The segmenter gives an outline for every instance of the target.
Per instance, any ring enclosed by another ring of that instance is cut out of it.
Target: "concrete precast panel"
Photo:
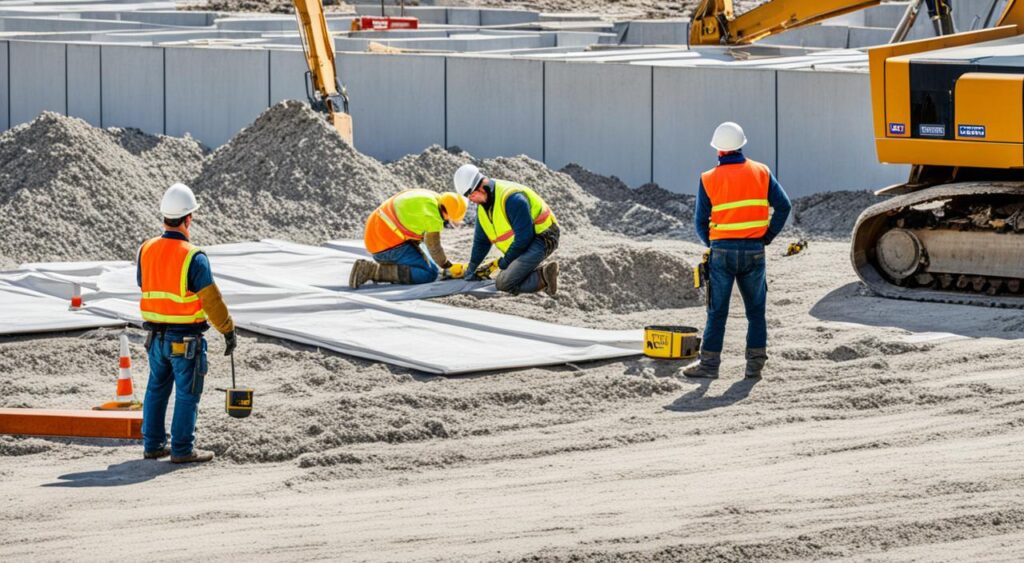
[[[447,117],[448,145],[456,145],[481,158],[524,154],[536,160],[543,160],[543,114],[544,110],[543,73],[543,61],[449,57],[447,63]],[[508,88],[496,87],[497,83],[515,85]]]
[[[634,188],[652,180],[652,67],[582,62],[545,61],[544,107],[545,163],[555,170],[574,162],[599,174],[616,176]]]
[[[270,95],[270,54],[267,50],[226,49],[166,48],[166,129],[168,135],[181,136],[187,133],[209,147],[216,147],[230,140],[236,133],[249,124],[268,107]]]
[[[101,112],[100,55],[100,47],[96,45],[84,45],[68,44],[67,49],[67,115],[82,118],[94,126],[101,126],[102,119]]]
[[[9,127],[31,121],[44,111],[52,111],[63,114],[67,113],[66,84],[66,45],[58,43],[45,43],[9,41],[10,119]]]
[[[102,45],[100,54],[102,127],[134,127],[151,134],[161,134],[165,133],[164,48],[157,47]]]
[[[778,45],[835,49],[846,48],[849,43],[849,28],[842,26],[835,26],[816,25],[807,27],[793,29],[780,34],[767,37],[758,42],[765,45]]]
[[[531,11],[493,8],[480,9],[480,24],[484,26],[505,25],[540,22],[540,17],[538,12]]]
[[[476,8],[460,8],[452,7],[447,9],[447,21],[448,25],[472,26],[479,26],[481,22],[480,10]]]
[[[9,43],[3,40],[0,44],[0,131],[4,131],[10,128],[9,113],[10,108],[9,99],[10,82],[8,61],[9,59]]]
[[[776,72],[769,70],[740,70],[694,67],[655,67],[654,71],[653,163],[654,181],[664,188],[673,192],[696,194],[700,174],[716,165],[718,152],[709,145],[714,129],[724,121],[735,121],[743,127],[749,142],[744,151],[749,157],[776,169]]]
[[[445,60],[444,56],[339,53],[335,61],[350,94],[355,146],[362,152],[381,160],[394,160],[406,155],[417,153],[434,144],[445,145]]]
[[[869,78],[867,73],[778,70],[777,108],[778,131],[777,176],[791,197],[796,197],[824,191],[877,189],[906,180],[909,166],[879,164],[875,150]]]
[[[886,28],[856,27],[850,27],[849,31],[848,48],[855,49],[887,44],[890,40],[895,30]]]
[[[666,45],[670,44],[689,45],[689,28],[690,22],[687,18],[680,20],[643,20],[630,22],[623,43],[641,45]]]
[[[309,70],[303,51],[270,50],[270,104],[272,105],[283,100],[293,99],[303,101],[307,101],[306,82],[305,73]],[[341,82],[345,84],[345,76],[339,76]]]

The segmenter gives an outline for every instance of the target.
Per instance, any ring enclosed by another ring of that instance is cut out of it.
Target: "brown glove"
[[[214,326],[221,334],[228,334],[234,330],[234,324],[217,285],[214,283],[202,289],[198,293],[204,311],[210,324]]]

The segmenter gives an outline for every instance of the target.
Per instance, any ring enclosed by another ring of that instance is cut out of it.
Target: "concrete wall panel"
[[[271,50],[270,55],[270,104],[272,105],[283,100],[292,99],[303,101],[307,100],[305,85],[305,73],[308,69],[304,55],[301,51]]]
[[[543,63],[539,61],[500,59],[453,58],[448,58],[447,79],[447,118],[448,144],[458,146],[481,158],[524,154],[538,160],[543,160]],[[512,84],[513,88],[497,88],[495,84]]]
[[[791,196],[801,196],[819,192],[849,189],[877,189],[906,179],[909,170],[907,166],[885,165],[878,163],[875,150],[868,75],[861,73],[842,73],[795,71],[778,71],[778,178]]]
[[[270,65],[269,52],[263,50],[167,48],[166,53],[166,127],[168,135],[181,136],[188,133],[206,145],[216,147],[230,140],[232,136],[251,122],[268,107],[270,92]]]
[[[101,126],[100,46],[94,45],[79,45],[69,44],[67,52],[67,111],[68,115],[82,118],[94,126]]]
[[[10,126],[31,121],[45,110],[66,114],[65,54],[66,50],[65,44],[23,42],[13,41],[9,43],[10,117]]]
[[[648,67],[612,64],[587,63],[545,62],[545,163],[556,170],[570,163],[576,163],[598,173],[616,175],[626,183],[635,187],[651,181],[652,127],[652,69]]]
[[[10,87],[8,62],[9,52],[9,44],[6,42],[0,42],[0,131],[4,131],[10,128],[9,117],[9,91]]]
[[[445,144],[445,58],[438,56],[357,54],[340,52],[336,62],[351,97],[351,110],[354,123],[354,142],[359,150],[381,160],[394,160],[406,155],[420,152],[432,144]]]
[[[665,20],[651,21],[643,20],[630,22],[623,43],[639,45],[663,45],[672,44],[687,45],[689,41],[689,29],[690,21],[686,20]]]
[[[101,100],[103,127],[135,127],[152,134],[164,134],[164,49],[155,47],[121,46],[103,45],[101,49]]]
[[[492,9],[488,8],[480,10],[480,24],[484,26],[503,25],[507,25],[538,22],[540,19],[538,12],[522,10],[502,9]]]
[[[447,8],[447,25],[480,26],[480,10],[475,8]]]
[[[723,121],[735,121],[743,127],[750,143],[744,151],[752,158],[766,164],[774,170],[776,166],[776,72],[769,70],[736,70],[716,68],[684,68],[656,67],[654,71],[653,166],[654,179],[662,188],[681,193],[695,193],[700,173],[713,167],[717,161],[716,152],[708,145],[714,129]]]

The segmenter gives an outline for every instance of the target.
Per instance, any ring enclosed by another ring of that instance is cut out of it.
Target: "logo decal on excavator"
[[[961,137],[982,138],[986,138],[986,127],[982,125],[958,125],[958,135]]]
[[[904,123],[889,123],[889,130],[890,134],[895,135],[906,135],[906,127]]]
[[[945,125],[941,124],[921,124],[919,127],[919,133],[921,136],[940,137],[944,137],[946,133]]]

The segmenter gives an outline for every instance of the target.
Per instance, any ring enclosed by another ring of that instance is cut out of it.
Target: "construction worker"
[[[516,294],[543,291],[552,296],[557,293],[558,263],[552,260],[541,266],[542,262],[557,249],[560,231],[555,217],[545,202],[530,188],[511,182],[486,178],[475,165],[465,164],[454,173],[454,187],[478,206],[476,227],[470,261],[467,265],[464,277],[469,280],[494,277],[497,290]],[[493,245],[497,247],[504,256],[481,264]]]
[[[724,335],[733,283],[737,285],[744,302],[748,324],[746,346],[746,378],[760,378],[767,358],[766,291],[765,246],[771,243],[784,226],[791,210],[791,204],[786,193],[766,165],[746,158],[741,151],[747,140],[742,128],[734,122],[724,122],[715,131],[710,145],[718,151],[719,166],[701,174],[695,213],[695,227],[701,241],[710,248],[707,319],[698,363],[683,370],[687,377],[718,378]]]
[[[232,319],[214,282],[209,260],[203,252],[189,242],[189,230],[199,205],[190,187],[177,183],[165,190],[160,206],[164,230],[163,235],[146,241],[138,252],[137,280],[142,292],[140,307],[145,329],[149,331],[146,343],[150,372],[143,408],[144,459],[159,459],[169,455],[173,463],[205,462],[213,459],[214,453],[194,448],[194,434],[199,402],[207,369],[207,342],[203,335],[211,323],[225,337],[225,355],[231,355],[237,343]],[[171,440],[168,448],[165,417],[172,386],[175,391],[175,404],[171,427]]]
[[[462,196],[451,192],[439,193],[422,189],[414,189],[401,192],[391,197],[368,216],[364,233],[364,242],[367,249],[373,256],[373,261],[357,260],[351,268],[349,286],[356,289],[368,281],[408,284],[419,284],[433,282],[438,278],[439,266],[449,273],[454,266],[447,258],[441,244],[440,233],[443,228],[461,225],[468,205]],[[421,241],[426,245],[429,257],[421,250]]]

